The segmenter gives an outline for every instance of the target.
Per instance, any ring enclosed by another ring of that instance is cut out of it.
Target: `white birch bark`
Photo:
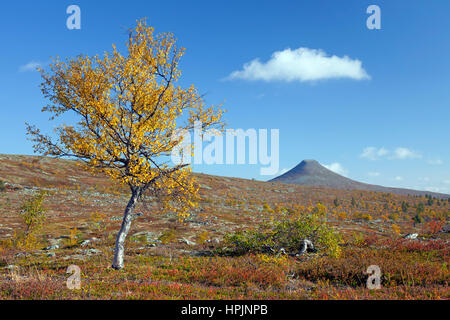
[[[132,195],[129,201],[125,210],[121,228],[117,236],[116,240],[114,256],[112,267],[118,270],[122,269],[124,266],[124,261],[125,241],[131,227],[132,222],[133,218],[133,211],[142,193],[142,189],[138,187],[132,190]]]

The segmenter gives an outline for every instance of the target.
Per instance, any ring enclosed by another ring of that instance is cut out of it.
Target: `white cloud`
[[[421,158],[422,156],[421,154],[404,147],[399,147],[394,150],[392,158],[395,159],[410,159]]]
[[[450,180],[444,180],[445,185],[446,184],[450,184]]]
[[[371,160],[378,160],[384,158],[390,159],[391,160],[396,159],[400,160],[409,159],[413,159],[422,158],[421,154],[404,147],[399,147],[392,151],[389,150],[382,147],[381,148],[371,147],[366,147],[360,155],[361,158],[365,158]]]
[[[441,193],[447,193],[447,194],[449,193],[449,189],[445,188],[436,187],[432,186],[427,186],[429,187],[425,187],[426,192],[427,191]]]
[[[348,170],[347,170],[339,163],[336,162],[329,165],[325,165],[323,166],[330,170],[336,173],[341,175],[346,176],[348,175]]]
[[[435,159],[431,159],[427,161],[429,163],[427,164],[434,165],[442,165],[445,163],[439,158]]]
[[[395,179],[397,181],[402,181],[403,179],[404,178],[400,176],[396,176]]]
[[[32,61],[24,65],[20,66],[19,71],[22,72],[26,72],[30,71],[32,72],[37,71],[37,69],[42,67],[42,63],[34,61]]]
[[[365,148],[360,156],[362,158],[366,158],[370,160],[376,160],[388,154],[389,152],[387,149],[383,148],[379,148],[379,149],[375,147],[369,147]]]
[[[380,173],[378,172],[368,172],[368,175],[372,177],[376,177],[380,176]]]
[[[267,62],[262,62],[257,58],[245,64],[242,70],[232,72],[228,78],[229,79],[260,80],[269,81],[283,81],[290,82],[294,81],[305,82],[329,79],[348,78],[355,80],[359,80],[370,79],[370,77],[362,67],[362,62],[356,59],[352,59],[347,56],[342,57],[334,56],[329,56],[322,50],[311,49],[302,47],[297,49],[292,50],[289,48],[282,51],[275,51]]]

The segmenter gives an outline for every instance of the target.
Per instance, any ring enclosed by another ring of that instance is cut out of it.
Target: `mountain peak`
[[[306,159],[302,161],[301,161],[297,167],[310,168],[318,168],[320,167],[326,169],[316,160],[310,159]]]
[[[307,159],[303,160],[300,164],[318,164],[320,163],[316,160],[312,159]]]
[[[325,187],[334,189],[357,190],[363,190],[392,193],[407,195],[417,195],[422,196],[428,194],[432,194],[437,197],[446,199],[447,195],[415,190],[395,188],[385,187],[376,185],[372,185],[356,181],[342,176],[332,171],[321,165],[318,161],[311,159],[305,159],[298,164],[298,165],[287,172],[269,181],[276,182],[318,187]]]
[[[317,160],[311,159],[306,159],[301,161],[297,166],[280,176],[270,181],[275,181],[298,184],[314,185],[319,182],[321,185],[328,180],[333,180],[340,176],[321,165]],[[320,182],[316,181],[320,179]]]

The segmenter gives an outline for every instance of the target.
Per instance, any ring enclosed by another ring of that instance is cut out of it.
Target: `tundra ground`
[[[90,175],[71,161],[26,156],[0,155],[0,180],[6,183],[0,193],[0,299],[449,299],[449,238],[448,231],[450,200],[436,199],[361,191],[345,191],[212,176],[197,174],[201,198],[198,209],[183,221],[159,208],[156,199],[146,199],[136,210],[137,216],[127,240],[125,268],[119,272],[111,268],[114,242],[129,195],[127,188],[114,184],[104,177]],[[339,257],[331,257],[319,252],[296,256],[257,254],[238,256],[217,255],[215,249],[220,248],[225,235],[239,230],[253,228],[273,217],[283,208],[306,207],[320,203],[327,207],[327,221],[343,236],[342,253]],[[25,248],[15,245],[15,237],[25,229],[20,212],[23,201],[44,190],[48,192],[43,205],[47,208],[45,224],[38,234],[32,247]],[[371,290],[366,288],[367,268],[371,265],[378,265],[381,270],[381,289]],[[72,290],[66,286],[68,265],[78,265],[81,271],[81,288]],[[404,239],[405,234],[418,233],[417,239]]]

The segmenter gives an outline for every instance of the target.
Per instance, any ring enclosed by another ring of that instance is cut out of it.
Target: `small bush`
[[[416,210],[417,214],[420,214],[424,213],[425,209],[425,207],[423,203],[422,202],[420,203],[416,206]]]
[[[203,243],[210,239],[211,237],[211,236],[208,231],[204,231],[199,234],[198,235],[196,238],[196,242],[199,243]]]
[[[397,225],[393,224],[392,227],[393,231],[396,235],[400,235],[401,231],[400,227]]]
[[[445,221],[442,221],[434,219],[429,221],[428,221],[423,228],[426,233],[431,234],[435,234],[442,230],[445,224]]]
[[[66,247],[73,247],[77,246],[80,242],[82,238],[82,235],[76,227],[70,229],[69,237],[65,240]]]
[[[176,233],[177,232],[173,229],[170,229],[166,231],[159,237],[159,239],[163,244],[167,244],[170,243],[175,242],[177,238]]]
[[[399,220],[399,216],[398,213],[395,212],[391,214],[390,213],[389,217],[391,220],[395,222]]]
[[[0,192],[2,192],[6,191],[6,186],[4,181],[0,180]]]
[[[413,223],[419,224],[423,222],[423,217],[419,214],[417,214],[411,219],[415,222]]]
[[[23,232],[16,233],[15,238],[15,242],[17,247],[21,247],[29,249],[34,249],[38,242],[36,236],[37,233],[42,226],[46,219],[45,212],[46,210],[43,206],[43,202],[46,196],[46,192],[40,192],[39,194],[29,199],[24,200],[21,207],[21,215],[24,226],[25,226]]]
[[[221,250],[224,253],[239,255],[247,253],[254,253],[277,254],[282,247],[287,253],[294,254],[298,253],[302,245],[304,239],[311,240],[318,251],[335,257],[339,256],[341,249],[339,245],[341,242],[341,237],[328,224],[325,216],[326,208],[319,204],[315,207],[311,207],[305,210],[299,209],[292,216],[288,217],[281,215],[279,221],[272,221],[261,226],[256,230],[239,231],[225,236],[225,248]]]
[[[105,231],[106,229],[107,214],[98,212],[99,211],[94,211],[96,212],[91,213],[90,217],[90,221],[91,229],[94,230],[98,230]]]

